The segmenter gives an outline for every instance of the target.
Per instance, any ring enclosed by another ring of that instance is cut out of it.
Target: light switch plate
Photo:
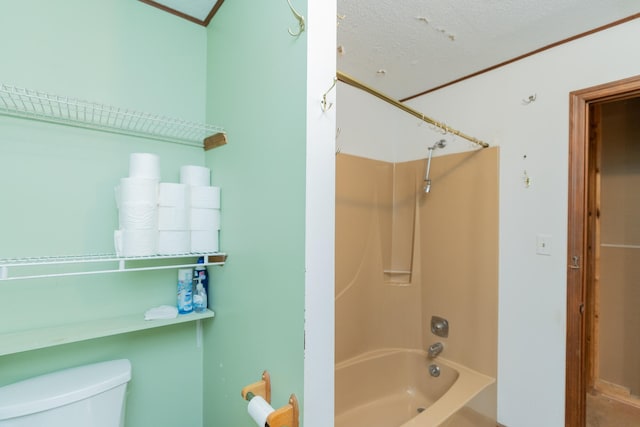
[[[551,255],[552,245],[552,236],[547,234],[538,234],[536,237],[536,253],[540,255]]]

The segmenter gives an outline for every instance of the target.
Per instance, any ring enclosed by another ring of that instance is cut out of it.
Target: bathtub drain
[[[440,375],[441,371],[440,367],[439,366],[435,364],[432,364],[428,367],[430,375],[433,377],[437,377]]]

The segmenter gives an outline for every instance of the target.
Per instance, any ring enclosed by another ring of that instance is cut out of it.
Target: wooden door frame
[[[588,186],[590,154],[589,145],[590,105],[594,103],[640,96],[640,75],[576,91],[570,93],[569,166],[568,201],[567,275],[566,350],[565,415],[565,427],[584,427],[586,422],[587,362],[587,318],[583,315],[587,302],[587,269],[585,264],[589,257],[588,217],[589,213],[588,200]]]

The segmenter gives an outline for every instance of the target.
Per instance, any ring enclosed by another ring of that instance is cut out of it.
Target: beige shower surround
[[[432,190],[428,195],[422,191],[426,160],[391,163],[342,154],[337,155],[336,215],[336,364],[367,352],[388,348],[426,349],[432,342],[444,342],[443,357],[494,378],[497,373],[498,266],[498,147],[435,157],[431,167]],[[495,419],[496,391],[494,384],[471,405]],[[449,338],[439,338],[432,334],[429,327],[432,314],[443,317],[450,321]],[[385,274],[384,270],[409,273]]]

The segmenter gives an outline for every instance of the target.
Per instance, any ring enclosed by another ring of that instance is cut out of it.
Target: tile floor
[[[496,427],[497,424],[495,420],[488,418],[477,412],[465,407],[458,411],[442,424],[438,427]]]
[[[597,394],[593,395],[589,393],[587,396],[587,427],[640,427],[640,409],[629,405],[626,405],[601,394]]]

